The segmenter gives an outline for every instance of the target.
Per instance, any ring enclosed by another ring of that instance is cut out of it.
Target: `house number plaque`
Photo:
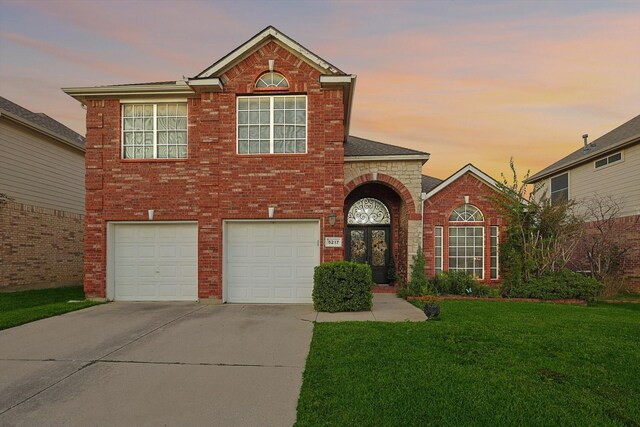
[[[325,247],[342,247],[342,237],[325,237]]]

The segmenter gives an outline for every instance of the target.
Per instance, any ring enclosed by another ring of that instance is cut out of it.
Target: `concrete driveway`
[[[312,305],[234,305],[210,306],[191,303],[111,303],[24,325],[0,332],[0,425],[79,426],[125,425],[130,426],[199,426],[286,426],[294,423],[303,370],[312,334],[313,324],[307,320],[313,312]]]

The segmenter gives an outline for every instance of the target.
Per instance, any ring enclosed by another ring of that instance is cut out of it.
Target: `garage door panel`
[[[165,224],[114,224],[113,239],[113,276],[114,296],[116,300],[197,300],[197,225],[180,223],[176,224],[163,223]]]
[[[319,222],[276,222],[228,222],[225,228],[225,297],[228,302],[281,303],[310,303],[313,284],[313,269],[319,262]]]

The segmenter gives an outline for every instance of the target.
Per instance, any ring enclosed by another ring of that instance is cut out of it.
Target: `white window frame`
[[[121,154],[120,159],[130,161],[145,161],[154,160],[169,161],[184,160],[189,158],[189,127],[188,122],[189,112],[188,103],[183,99],[178,100],[172,99],[162,100],[120,100],[121,112],[120,124],[121,128]],[[157,110],[158,104],[185,104],[187,111],[186,117],[187,119],[186,138],[187,142],[186,147],[186,153],[185,157],[168,157],[158,158],[157,154],[158,150]],[[153,109],[152,129],[153,135],[153,157],[131,158],[125,158],[125,138],[124,119],[125,121],[124,111],[126,106],[135,106],[138,105],[152,105]]]
[[[237,96],[236,99],[236,154],[241,156],[252,155],[296,155],[307,154],[309,149],[308,132],[308,117],[309,107],[307,95],[299,94],[276,94],[272,95],[260,93],[253,96]],[[276,97],[280,97],[284,98],[291,97],[305,97],[305,152],[285,153],[274,153],[274,101]],[[239,135],[239,128],[240,124],[238,120],[239,116],[239,103],[241,99],[250,99],[255,98],[269,98],[270,102],[269,117],[269,153],[239,153],[239,144],[240,140]]]
[[[499,258],[500,250],[499,239],[500,233],[499,226],[490,226],[490,242],[489,251],[490,263],[489,267],[490,273],[490,280],[500,280],[500,271]],[[492,254],[491,251],[494,246],[493,241],[494,237],[493,232],[495,229],[495,255]],[[491,260],[495,258],[495,268],[491,266]],[[495,277],[493,277],[493,273],[494,269],[495,271]]]
[[[437,274],[443,272],[444,248],[444,241],[443,226],[435,226],[434,231],[434,272],[437,276]],[[439,248],[440,254],[438,257],[437,252]],[[438,239],[440,239],[440,243],[438,245]]]
[[[549,196],[549,200],[553,205],[553,197],[554,193],[557,193],[564,190],[565,189],[553,191],[553,179],[558,178],[564,175],[568,176],[567,177],[567,185],[566,189],[567,193],[567,200],[563,201],[567,203],[570,199],[570,190],[569,192],[570,184],[570,176],[569,171],[562,173],[549,178],[549,188],[550,192]]]
[[[482,225],[461,225],[465,223],[461,223],[460,225],[450,225],[448,229],[449,234],[448,239],[448,250],[449,254],[448,259],[448,271],[464,271],[469,272],[466,267],[464,268],[460,268],[457,266],[454,268],[451,267],[451,257],[452,259],[451,250],[452,247],[450,243],[451,233],[452,228],[460,229],[465,229],[469,228],[480,229],[482,230],[481,258],[481,263],[482,267],[480,268],[481,276],[476,276],[473,272],[471,274],[483,281],[485,277],[485,260],[486,238],[485,227]],[[460,259],[460,255],[456,253],[455,258]],[[470,247],[474,249],[479,246],[476,246],[474,241],[474,245]],[[462,259],[470,258],[466,254]],[[469,248],[469,246],[461,246],[465,248]],[[455,246],[456,248],[460,248],[460,246]],[[476,270],[475,266],[472,270]],[[475,255],[472,257],[475,258]]]
[[[619,151],[600,158],[595,160],[593,164],[594,164],[594,169],[597,170],[601,170],[619,163],[622,163],[624,160],[624,156],[623,151]],[[620,155],[620,159],[611,161],[610,158],[619,154]],[[606,164],[599,166],[597,166],[597,162],[603,161],[601,160],[606,160]]]

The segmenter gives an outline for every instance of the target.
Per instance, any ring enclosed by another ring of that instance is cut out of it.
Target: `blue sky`
[[[24,1],[0,0],[0,94],[33,111],[45,113],[84,134],[84,111],[77,102],[63,93],[61,87],[171,80],[193,76],[270,24],[343,70],[358,75],[351,134],[432,153],[424,173],[444,178],[469,161],[498,179],[513,155],[520,170],[537,170],[580,147],[585,131],[594,138],[640,114],[640,1],[430,1],[414,2],[228,1]]]

